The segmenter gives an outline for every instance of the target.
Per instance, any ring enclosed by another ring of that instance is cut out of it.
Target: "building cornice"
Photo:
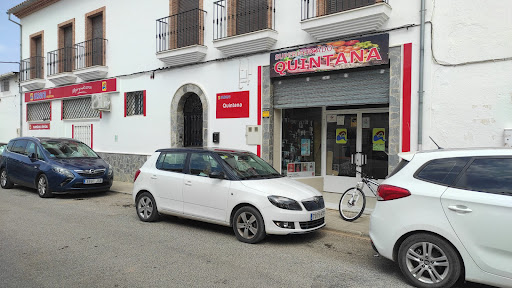
[[[20,19],[38,11],[59,1],[61,0],[27,0],[12,8],[7,11],[7,14],[12,14],[19,18]]]

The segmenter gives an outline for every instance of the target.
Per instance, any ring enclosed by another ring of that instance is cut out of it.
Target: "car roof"
[[[71,141],[82,142],[79,140],[71,138],[59,137],[40,137],[26,136],[22,136],[24,137],[19,137],[11,139],[10,141],[19,140],[24,140],[43,141],[53,140],[62,141]]]
[[[438,158],[459,157],[491,156],[512,156],[512,148],[506,147],[481,147],[477,148],[460,148],[440,149],[420,151],[406,152],[398,153],[399,157],[408,161],[410,161],[416,156],[423,158],[434,159]]]
[[[156,152],[174,152],[178,151],[185,152],[214,152],[219,153],[217,152],[238,153],[251,153],[253,152],[243,150],[226,148],[212,147],[182,147],[178,148],[164,148],[156,150]]]

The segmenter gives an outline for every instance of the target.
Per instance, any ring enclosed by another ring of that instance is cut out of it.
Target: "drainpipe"
[[[23,118],[22,114],[23,108],[22,93],[21,80],[20,78],[18,79],[19,93],[20,103],[19,107],[20,113],[20,126],[19,131],[20,135],[18,136],[23,136]],[[19,78],[20,76],[21,78],[21,73],[22,53],[22,25],[19,23],[11,19],[11,13],[8,12],[8,20],[18,25],[20,29],[20,55]]]
[[[424,83],[424,50],[425,42],[424,44],[425,32],[425,12],[426,14],[425,5],[425,0],[421,0],[421,7],[420,14],[421,18],[420,23],[420,43],[419,76],[419,89],[418,94],[419,98],[418,117],[418,150],[421,151],[422,149],[422,143],[423,109],[423,97],[424,93],[423,89]]]

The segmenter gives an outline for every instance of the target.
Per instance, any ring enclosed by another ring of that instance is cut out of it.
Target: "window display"
[[[292,177],[320,176],[321,172],[321,118],[322,112],[321,108],[307,108],[303,109],[289,109],[283,110],[282,129],[282,174]]]

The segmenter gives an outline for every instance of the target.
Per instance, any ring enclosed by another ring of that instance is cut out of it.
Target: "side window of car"
[[[30,156],[32,153],[36,153],[36,144],[34,142],[30,141],[28,141],[27,144],[24,155]]]
[[[15,142],[16,141],[10,141],[7,145],[7,149],[12,152],[12,148]]]
[[[470,190],[502,194],[512,196],[512,158],[501,158],[487,157],[485,158],[478,158],[473,161],[458,181],[456,185],[459,188]]]
[[[11,150],[13,152],[20,154],[25,154],[25,149],[27,145],[28,140],[17,140],[14,144]]]
[[[222,171],[222,169],[218,162],[210,155],[207,153],[192,153],[190,160],[190,174],[193,175],[207,177],[212,172],[218,172]]]
[[[416,178],[427,181],[443,185],[452,185],[461,171],[469,161],[470,157],[462,157],[460,158],[447,158],[437,159],[430,161],[421,168],[415,175]]]
[[[157,161],[156,166],[157,169],[169,171],[182,173],[184,169],[187,153],[183,152],[162,152]]]

